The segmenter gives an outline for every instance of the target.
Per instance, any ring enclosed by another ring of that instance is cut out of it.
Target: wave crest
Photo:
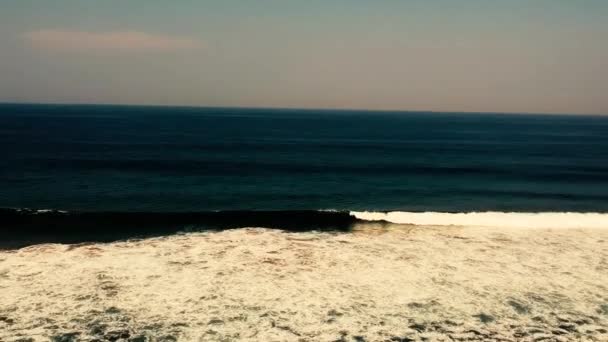
[[[351,215],[359,220],[370,221],[384,221],[399,224],[405,224],[435,226],[469,226],[511,228],[560,228],[564,229],[581,228],[608,228],[608,214],[604,213],[549,212],[530,213],[516,212],[479,212],[457,213],[433,212],[403,212],[399,211],[387,212],[361,212],[351,211]]]

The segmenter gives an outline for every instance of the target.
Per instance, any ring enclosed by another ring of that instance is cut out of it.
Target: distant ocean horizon
[[[555,115],[369,111],[335,110],[98,105],[26,104],[0,104],[0,144],[4,153],[0,163],[0,207],[62,210],[79,212],[160,213],[189,213],[233,211],[308,212],[324,211],[349,212],[461,213],[482,212],[507,213],[608,213],[608,117]]]
[[[234,110],[244,110],[299,111],[343,112],[402,114],[414,113],[418,114],[431,113],[469,115],[489,114],[492,115],[522,115],[545,116],[568,116],[587,117],[608,116],[608,112],[554,112],[532,111],[528,112],[475,110],[470,111],[450,110],[417,109],[415,108],[393,108],[325,107],[273,106],[271,105],[267,106],[213,105],[193,104],[189,105],[183,104],[136,103],[86,102],[72,102],[68,101],[48,102],[6,101],[0,101],[0,106],[52,106],[93,107],[128,107],[151,108],[184,109],[213,110],[223,109]]]

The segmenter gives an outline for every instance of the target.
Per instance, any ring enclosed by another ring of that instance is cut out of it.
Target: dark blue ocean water
[[[70,105],[20,105],[0,104],[0,207],[49,208],[88,211],[164,211],[336,209],[357,210],[455,211],[608,211],[608,117],[348,111],[155,107]]]

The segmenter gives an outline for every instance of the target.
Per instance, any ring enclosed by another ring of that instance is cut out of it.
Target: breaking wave
[[[385,212],[358,212],[354,211],[350,213],[357,219],[365,221],[383,221],[398,224],[423,225],[430,226],[463,226],[509,228],[552,228],[561,229],[584,228],[608,228],[608,213],[551,212],[528,213],[518,212],[478,212],[456,213],[434,212],[403,212],[399,211]]]
[[[545,212],[537,213],[507,212],[478,212],[458,213],[436,212],[404,212],[400,211],[380,212],[323,210],[242,211],[168,212],[73,212],[56,210],[8,209],[0,209],[0,249],[42,243],[58,242],[63,243],[93,242],[107,242],[126,239],[168,235],[183,232],[232,229],[250,227],[272,228],[295,232],[312,231],[336,231],[347,232],[372,224],[401,224],[421,226],[457,226],[505,228],[553,228],[558,229],[581,228],[608,228],[608,213]]]
[[[168,235],[183,232],[232,229],[236,228],[255,227],[273,228],[296,232],[305,231],[349,231],[358,220],[346,211],[291,210],[285,211],[214,211],[192,212],[75,212],[45,209],[41,210],[25,209],[0,209],[0,248],[11,248],[41,243],[54,243],[107,242],[126,239]]]

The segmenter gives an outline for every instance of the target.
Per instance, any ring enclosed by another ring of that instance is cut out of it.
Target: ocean
[[[608,117],[505,114],[442,113],[71,105],[4,105],[0,106],[0,341],[429,341],[456,340],[511,341],[532,340],[608,342]]]
[[[110,222],[155,222],[161,226],[173,222],[178,226],[202,227],[230,220],[229,226],[271,225],[281,227],[288,221],[302,229],[323,225],[344,227],[352,223],[349,217],[368,218],[365,214],[347,215],[356,212],[400,212],[402,223],[418,223],[409,214],[438,213],[487,213],[483,220],[508,221],[509,217],[487,217],[488,213],[608,213],[608,117],[575,115],[538,115],[481,113],[393,112],[335,110],[164,107],[142,106],[3,104],[0,108],[0,204],[3,221],[15,225],[39,225],[47,219],[38,218],[34,224],[30,215],[63,216],[58,210],[80,214],[73,224],[82,227],[83,221]],[[443,214],[424,219],[424,224],[449,224],[452,217]],[[588,220],[604,220],[601,215]],[[552,221],[563,222],[563,215]]]

